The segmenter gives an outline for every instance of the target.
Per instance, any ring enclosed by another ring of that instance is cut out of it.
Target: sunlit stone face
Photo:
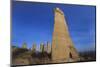
[[[73,57],[77,58],[78,56],[77,52],[75,51],[77,50],[72,50],[68,47],[71,46],[73,49],[74,47],[74,46],[71,39],[69,35],[68,28],[68,27],[66,23],[65,17],[63,11],[58,8],[55,8],[54,13],[55,14],[54,21],[55,21],[54,24],[53,38],[52,43],[52,59],[54,62],[55,63],[64,62],[68,62],[68,61],[70,57],[70,53]]]

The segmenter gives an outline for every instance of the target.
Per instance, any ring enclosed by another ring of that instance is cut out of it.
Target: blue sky
[[[66,21],[68,21],[68,26],[70,35],[73,42],[75,46],[78,51],[93,50],[95,50],[95,19],[95,6],[85,6],[79,5],[63,4],[57,4],[43,3],[31,2],[27,2],[13,1],[12,10],[12,41],[11,39],[12,45],[15,45],[21,47],[23,42],[26,42],[28,47],[30,48],[34,42],[35,43],[36,43],[38,47],[41,42],[47,43],[45,42],[49,41],[51,44],[52,40],[52,36],[54,23],[54,13],[53,9],[57,7],[58,7],[64,12]]]

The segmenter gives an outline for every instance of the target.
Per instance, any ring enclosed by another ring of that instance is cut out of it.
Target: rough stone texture
[[[75,49],[69,34],[68,30],[68,26],[67,26],[64,14],[59,8],[56,8],[54,11],[55,15],[54,22],[54,29],[52,43],[52,60],[54,63],[65,62],[69,62],[71,57],[72,60],[73,58],[73,61],[77,61],[78,59],[78,54],[76,50],[77,49]]]

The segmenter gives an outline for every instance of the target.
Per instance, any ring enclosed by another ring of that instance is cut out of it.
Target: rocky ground
[[[13,48],[12,51],[12,65],[24,65],[37,64],[42,64],[51,63],[51,55],[45,52],[34,52],[30,50],[22,48]]]
[[[19,65],[31,65],[35,64],[33,65],[38,64],[44,64],[53,63],[51,59],[51,54],[49,54],[46,52],[30,51],[32,50],[30,50],[25,48],[21,48],[13,47],[12,50],[12,65],[16,65],[14,66]],[[95,61],[96,59],[96,54],[94,50],[94,52],[92,51],[90,52],[83,52],[79,53],[80,57],[80,61],[77,62],[86,61]]]

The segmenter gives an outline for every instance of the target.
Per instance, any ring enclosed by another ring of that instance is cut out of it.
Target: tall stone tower
[[[55,63],[63,62],[67,62],[78,61],[78,54],[76,50],[77,49],[75,49],[69,34],[68,29],[68,25],[66,23],[65,17],[63,12],[58,8],[55,8],[54,11],[54,15],[55,13],[54,18],[54,29],[52,43],[52,61]]]

